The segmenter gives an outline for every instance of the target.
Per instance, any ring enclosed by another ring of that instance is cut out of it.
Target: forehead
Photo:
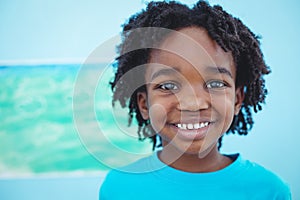
[[[150,63],[159,63],[165,65],[169,67],[182,65],[200,69],[206,66],[224,67],[229,69],[235,78],[235,68],[231,52],[226,52],[213,40],[208,35],[206,30],[198,27],[189,27],[179,30],[180,31],[175,31],[168,35],[159,46],[159,49],[153,50],[150,56]],[[155,70],[155,68],[148,68],[147,71],[151,71]]]

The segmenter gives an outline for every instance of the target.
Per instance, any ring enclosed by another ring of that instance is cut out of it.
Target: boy
[[[148,137],[152,139],[154,149],[161,144],[162,148],[151,156],[140,160],[119,170],[112,170],[107,176],[100,190],[100,199],[255,199],[290,199],[289,189],[276,175],[260,166],[244,159],[239,154],[231,155],[223,155],[219,151],[224,133],[235,132],[241,135],[247,135],[253,124],[252,113],[261,110],[261,105],[264,101],[267,93],[263,76],[271,72],[264,62],[258,39],[239,19],[233,17],[227,13],[219,6],[210,7],[206,2],[200,1],[192,8],[176,2],[153,2],[148,4],[147,9],[131,17],[128,23],[124,25],[122,43],[119,48],[120,55],[117,59],[117,68],[115,79],[111,84],[114,93],[113,101],[119,101],[123,107],[128,105],[129,109],[130,120],[135,117],[139,126],[138,134],[141,138]],[[162,143],[157,145],[157,139]]]

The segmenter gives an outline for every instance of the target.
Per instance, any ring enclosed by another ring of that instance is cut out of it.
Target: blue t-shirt
[[[187,199],[192,200],[197,199],[244,200],[248,199],[271,200],[282,200],[291,199],[289,187],[276,175],[259,165],[244,159],[238,154],[231,156],[234,160],[232,164],[218,171],[205,173],[193,173],[177,170],[166,165],[160,161],[156,153],[151,156],[140,160],[130,165],[119,170],[111,170],[106,177],[100,189],[99,200],[121,200],[128,199],[133,200],[137,199],[142,200],[153,200],[158,199],[183,200]]]

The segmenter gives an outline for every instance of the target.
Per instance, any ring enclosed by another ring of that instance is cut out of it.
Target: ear
[[[148,120],[149,118],[149,112],[147,100],[147,96],[146,92],[140,92],[138,93],[137,94],[137,102],[139,110],[144,120]]]
[[[245,95],[244,94],[244,88],[242,87],[240,87],[236,89],[235,96],[235,106],[234,111],[235,115],[238,115],[239,112],[241,107],[244,100]]]

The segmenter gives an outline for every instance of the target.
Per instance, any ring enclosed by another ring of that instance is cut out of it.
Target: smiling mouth
[[[174,127],[175,125],[178,129],[183,130],[196,130],[206,127],[211,123],[209,122],[202,122],[200,123],[190,123],[184,124],[186,123],[174,124]]]
[[[201,140],[205,138],[208,133],[208,131],[210,127],[213,122],[207,121],[202,121],[204,122],[192,123],[180,123],[172,124],[173,128],[175,128],[176,135],[180,138],[186,140],[190,141],[197,140]]]

